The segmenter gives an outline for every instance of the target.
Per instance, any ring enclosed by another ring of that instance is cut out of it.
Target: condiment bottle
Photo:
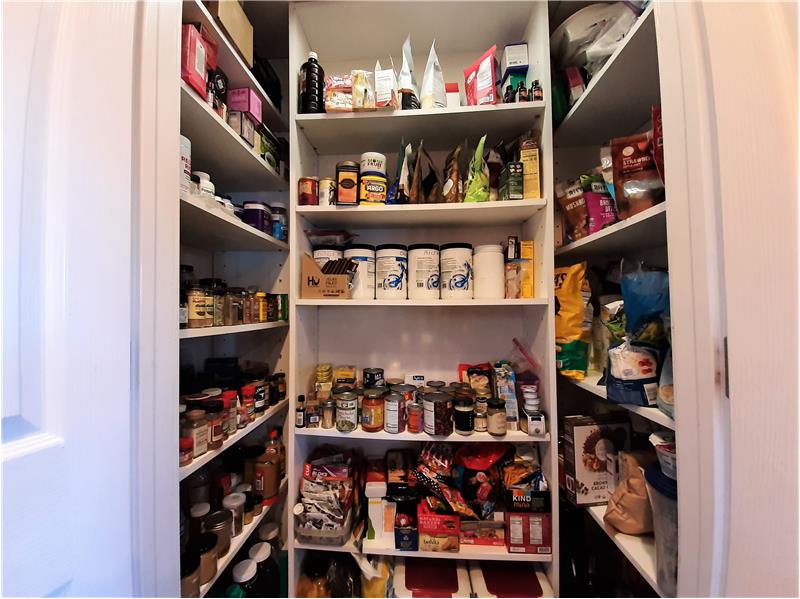
[[[309,52],[308,59],[301,67],[300,72],[300,78],[298,89],[299,112],[303,114],[308,113],[325,113],[324,98],[325,76],[324,71],[318,61],[318,55],[314,52]]]
[[[531,95],[534,101],[543,101],[543,89],[538,80],[534,80],[532,86],[532,90]]]
[[[491,436],[504,436],[507,431],[507,426],[505,404],[504,400],[496,398],[492,398],[488,403],[488,431]]]
[[[272,548],[270,544],[266,542],[261,542],[252,546],[249,551],[248,557],[256,562],[257,566],[257,585],[260,592],[259,597],[278,597],[280,592],[280,575],[278,565],[275,559],[272,555]]]
[[[305,395],[299,395],[297,401],[297,405],[295,415],[295,428],[305,428]]]
[[[227,410],[227,431],[229,436],[234,435],[237,431],[238,410],[237,409],[237,392],[234,390],[225,390],[222,395],[224,409]]]
[[[221,448],[225,439],[223,427],[223,401],[219,400],[212,400],[206,403],[206,416],[209,429],[209,440],[208,449],[213,450]]]

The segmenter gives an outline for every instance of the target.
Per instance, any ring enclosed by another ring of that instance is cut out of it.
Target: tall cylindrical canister
[[[474,279],[474,299],[503,299],[505,295],[504,274],[504,259],[502,245],[481,245],[475,247],[473,257]]]
[[[383,244],[376,247],[376,299],[407,299],[407,251],[406,246],[399,244]]]
[[[427,243],[409,245],[408,252],[408,298],[414,300],[439,299],[440,295],[439,290],[439,270],[440,254],[438,245]]]
[[[375,246],[367,244],[360,244],[356,243],[349,246],[344,252],[344,257],[356,261],[357,267],[353,282],[352,292],[351,295],[352,299],[375,299],[376,278],[375,257]]]
[[[472,244],[458,242],[445,244],[440,247],[440,286],[442,299],[473,299],[473,281]]]

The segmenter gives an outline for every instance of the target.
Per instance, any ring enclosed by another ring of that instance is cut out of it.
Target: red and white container
[[[411,598],[434,597],[438,598],[457,597],[470,597],[471,589],[468,570],[466,564],[463,560],[442,560],[423,558],[397,558],[395,566],[393,585],[396,597],[401,598]]]
[[[551,588],[543,574],[531,562],[515,562],[510,561],[470,561],[468,565],[469,578],[474,596],[483,598],[502,597],[527,597],[532,598],[553,596]]]

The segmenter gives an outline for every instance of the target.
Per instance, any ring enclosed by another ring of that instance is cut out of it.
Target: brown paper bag
[[[648,497],[643,471],[638,465],[630,469],[632,473],[626,480],[621,482],[610,499],[604,517],[604,523],[625,534],[642,534],[653,532],[653,515],[651,506]]]

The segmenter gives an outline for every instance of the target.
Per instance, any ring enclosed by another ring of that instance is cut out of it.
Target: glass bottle
[[[206,314],[205,293],[202,287],[196,284],[191,286],[187,293],[187,322],[188,328],[201,328],[205,326],[206,318]]]
[[[505,401],[498,398],[492,398],[488,403],[488,410],[487,414],[488,424],[488,431],[491,436],[505,436],[507,429],[507,425],[505,405]]]
[[[186,418],[187,436],[191,436],[193,441],[193,458],[197,458],[206,453],[208,446],[208,426],[204,410],[198,409],[187,411]]]
[[[223,410],[224,404],[222,400],[212,400],[207,403],[206,412],[206,416],[209,429],[209,440],[208,449],[212,450],[221,448],[225,437],[223,429]]]
[[[299,395],[297,400],[297,404],[295,414],[295,428],[305,428],[305,395]]]

